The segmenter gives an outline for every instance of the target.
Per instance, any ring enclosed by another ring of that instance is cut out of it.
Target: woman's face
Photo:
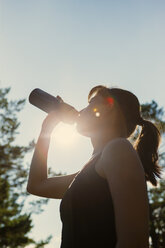
[[[79,133],[85,136],[91,137],[92,135],[97,133],[100,131],[101,131],[107,126],[110,115],[110,106],[102,96],[98,95],[97,95],[93,97],[92,97],[88,106],[80,111],[79,113],[79,117],[77,119],[77,124],[76,128]]]

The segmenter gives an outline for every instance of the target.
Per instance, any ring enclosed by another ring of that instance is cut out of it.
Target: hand
[[[56,111],[51,111],[51,113],[50,111],[44,120],[42,124],[42,132],[47,133],[52,133],[52,132],[55,127],[60,121],[58,116],[58,112]]]
[[[64,102],[62,98],[60,96],[56,96],[56,97],[59,101],[59,106],[56,110],[49,112],[49,113],[43,122],[42,127],[42,131],[43,129],[46,133],[47,132],[51,133],[56,125],[61,121],[65,122],[63,123],[67,123],[71,124],[74,123],[76,118],[77,118],[79,113],[75,108],[68,104]]]
[[[73,124],[78,116],[79,112],[72,106],[64,102],[62,98],[59,96],[57,96],[57,97],[60,102],[59,109],[59,114],[58,112],[59,119],[65,123],[69,124]]]

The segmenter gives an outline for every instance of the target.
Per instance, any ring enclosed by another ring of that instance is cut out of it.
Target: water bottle
[[[33,105],[46,112],[47,113],[54,110],[58,108],[60,103],[58,99],[55,97],[42,90],[38,88],[36,88],[30,93],[29,98],[29,102]]]
[[[61,102],[55,97],[42,90],[38,88],[36,88],[30,93],[29,98],[29,102],[33,105],[37,107],[47,113],[48,113],[57,109],[60,109],[60,106]],[[66,108],[67,106],[69,107],[69,111],[72,110],[70,116],[64,116],[64,122],[71,124],[75,122],[79,112],[73,107],[65,103],[64,103]]]

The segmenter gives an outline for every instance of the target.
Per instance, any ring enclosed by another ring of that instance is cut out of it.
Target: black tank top
[[[101,154],[100,152],[90,163],[90,160],[76,176],[65,193],[60,204],[60,215],[62,223],[62,231],[61,244],[60,248],[100,248],[102,247],[115,248],[117,241],[115,225],[115,220],[113,204],[111,195],[107,180],[98,174],[95,169],[95,163]]]

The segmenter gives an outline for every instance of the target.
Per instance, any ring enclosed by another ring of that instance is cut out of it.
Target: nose
[[[79,111],[78,112],[76,120],[78,121],[83,110]]]
[[[82,112],[82,111],[83,110],[79,111],[78,115],[80,116]]]
[[[79,118],[81,114],[80,115],[81,111],[79,111],[77,117],[78,118]]]

